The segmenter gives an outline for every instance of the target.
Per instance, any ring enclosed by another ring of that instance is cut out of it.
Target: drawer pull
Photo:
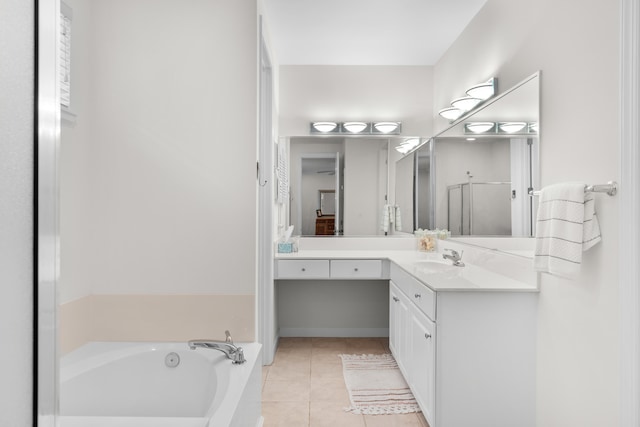
[[[421,294],[416,293],[414,296],[416,299],[420,299],[421,298]]]
[[[354,268],[354,271],[357,272],[358,272],[358,268]]]
[[[393,299],[395,302],[399,302],[399,298],[398,298],[394,296]]]
[[[425,332],[425,338],[427,339],[431,339],[432,337],[432,335],[431,334],[427,332],[426,334]]]
[[[307,271],[305,270],[307,269],[303,267],[301,270],[303,272]]]

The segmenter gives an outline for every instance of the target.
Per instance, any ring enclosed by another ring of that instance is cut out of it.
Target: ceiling
[[[280,65],[434,65],[446,51],[481,8],[488,0],[264,0],[268,29],[277,61]]]

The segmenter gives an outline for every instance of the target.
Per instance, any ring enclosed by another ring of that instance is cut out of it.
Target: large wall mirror
[[[338,136],[334,137],[318,136],[288,137],[289,149],[289,192],[288,209],[289,223],[294,226],[294,233],[304,236],[326,236],[330,235],[361,236],[389,235],[395,233],[395,229],[385,231],[381,225],[383,220],[383,208],[393,200],[395,174],[394,169],[396,160],[401,156],[394,148],[407,138],[405,137],[392,137]],[[407,226],[413,224],[411,202],[402,214]]]
[[[398,162],[396,170],[397,184],[413,188],[413,199],[415,218],[414,228],[438,228],[450,230],[453,236],[505,236],[526,237],[534,235],[535,200],[528,194],[530,189],[538,187],[539,107],[539,86],[540,74],[536,73],[484,105],[475,112],[454,122],[450,127]],[[408,167],[414,172],[408,181]],[[502,125],[509,122],[511,127]]]

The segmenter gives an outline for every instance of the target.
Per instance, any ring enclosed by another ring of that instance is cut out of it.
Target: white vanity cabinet
[[[480,426],[503,427],[535,427],[535,399],[536,315],[537,293],[511,290],[433,290],[392,262],[390,272],[390,347],[427,420],[431,427],[459,427]]]

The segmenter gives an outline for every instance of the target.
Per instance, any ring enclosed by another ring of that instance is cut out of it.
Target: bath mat
[[[400,371],[395,360],[391,354],[359,355],[341,354],[345,382],[348,390],[351,403],[351,407],[344,410],[356,414],[374,415],[385,414],[399,414],[419,412],[420,409],[410,389]]]

